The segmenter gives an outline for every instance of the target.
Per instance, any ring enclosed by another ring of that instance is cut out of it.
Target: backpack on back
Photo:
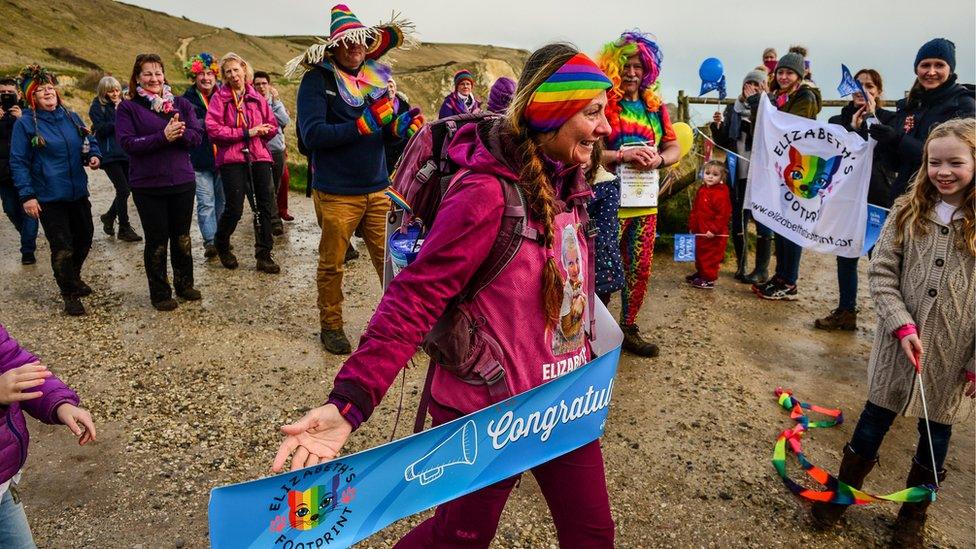
[[[423,429],[436,364],[469,384],[487,386],[491,399],[496,402],[512,396],[501,362],[503,358],[501,348],[489,333],[482,329],[483,319],[473,318],[461,304],[471,301],[507,267],[526,239],[542,246],[542,235],[529,224],[529,207],[521,187],[514,181],[500,180],[504,199],[503,216],[498,233],[485,260],[459,295],[453,299],[423,341],[422,347],[431,358],[414,427],[416,433]],[[443,198],[452,187],[470,172],[461,168],[450,159],[449,150],[453,140],[461,128],[474,123],[490,150],[501,160],[500,145],[492,130],[502,116],[490,113],[468,113],[438,120],[424,126],[408,143],[394,173],[391,195],[394,205],[391,222],[398,218],[401,232],[414,223],[422,224],[421,238],[434,225]],[[592,236],[589,249],[593,250]]]

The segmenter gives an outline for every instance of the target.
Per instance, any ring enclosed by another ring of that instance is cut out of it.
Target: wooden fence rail
[[[679,121],[686,122],[690,122],[690,114],[689,107],[691,104],[702,105],[730,105],[735,102],[735,98],[729,98],[723,99],[703,97],[691,96],[686,95],[684,90],[679,90],[677,101],[677,117]],[[847,105],[850,101],[841,99],[831,99],[822,101],[823,107],[842,107]],[[881,100],[880,105],[887,108],[893,108],[896,102],[892,100]]]

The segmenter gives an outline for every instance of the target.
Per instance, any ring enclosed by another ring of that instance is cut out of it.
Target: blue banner
[[[695,249],[696,239],[695,234],[674,234],[674,254],[673,261],[678,262],[691,262],[695,261],[696,247]]]
[[[881,230],[888,216],[889,210],[868,203],[868,211],[864,245],[862,255],[867,255],[869,251],[873,248],[880,236]]]
[[[602,436],[607,415],[620,351],[619,347],[574,370],[572,360],[566,367],[568,373],[532,390],[446,424],[394,442],[305,469],[248,482],[212,489],[209,506],[210,540],[213,548],[251,548],[300,549],[352,546],[395,521],[495,483],[578,448]]]

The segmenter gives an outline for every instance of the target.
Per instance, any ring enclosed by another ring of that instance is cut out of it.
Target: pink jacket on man
[[[337,374],[330,400],[340,406],[354,427],[369,416],[453,298],[465,289],[487,256],[498,233],[505,205],[500,180],[518,180],[517,171],[495,157],[473,123],[461,129],[449,149],[452,160],[471,173],[456,181],[444,197],[437,216],[417,258],[391,281],[357,348]],[[557,346],[553,329],[547,329],[542,305],[542,273],[549,254],[540,243],[526,239],[510,262],[489,285],[461,307],[484,334],[499,344],[502,356],[497,358],[506,371],[504,380],[511,395],[524,392],[590,361],[589,341],[576,330],[572,350],[564,353],[564,341]],[[580,168],[565,170],[556,182],[556,195],[578,206],[570,209],[560,200],[562,227],[556,227],[556,240],[576,241],[574,257],[588,258],[587,241],[580,220],[592,191],[583,179]],[[442,368],[437,368],[431,390],[432,400],[463,415],[486,407],[495,402],[486,385],[469,384]],[[593,287],[592,269],[574,267],[576,285],[570,293],[577,299]],[[530,219],[530,225],[541,232],[542,224]],[[555,260],[566,262],[557,250]]]
[[[220,169],[221,165],[247,162],[242,151],[247,141],[251,162],[274,162],[266,143],[279,132],[277,122],[266,99],[257,92],[251,85],[247,83],[242,101],[243,105],[243,122],[239,114],[233,92],[229,86],[221,86],[211,96],[205,122],[206,130],[211,141],[216,147],[216,167]],[[272,125],[272,130],[264,136],[248,138],[247,130],[263,123]]]

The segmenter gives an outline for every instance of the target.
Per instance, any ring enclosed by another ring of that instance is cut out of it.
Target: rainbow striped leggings
[[[620,219],[620,241],[621,257],[626,280],[621,296],[622,303],[620,321],[621,325],[626,326],[635,324],[637,316],[644,301],[651,271],[656,230],[657,213],[639,217]]]

